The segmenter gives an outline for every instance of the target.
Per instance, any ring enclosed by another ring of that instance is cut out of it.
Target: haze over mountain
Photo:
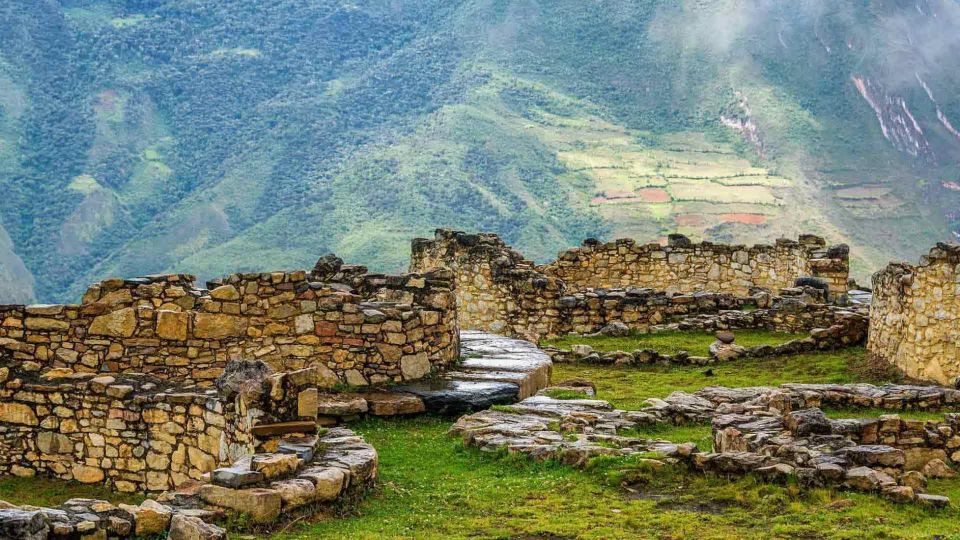
[[[202,0],[15,0],[0,8],[0,301],[75,300],[89,282],[106,277],[185,270],[207,278],[235,271],[308,267],[325,251],[379,270],[400,270],[406,263],[410,238],[443,226],[497,232],[528,255],[543,260],[589,236],[654,241],[674,230],[702,239],[753,243],[809,231],[851,244],[856,273],[862,278],[891,258],[912,258],[960,232],[960,4],[952,0],[830,2],[755,0],[388,0],[378,1],[280,0],[249,2]]]

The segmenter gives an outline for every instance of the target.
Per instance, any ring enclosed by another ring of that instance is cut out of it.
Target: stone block
[[[246,319],[238,316],[215,313],[197,313],[195,317],[194,326],[194,337],[201,339],[220,339],[230,337],[238,337],[244,335],[246,331],[247,323]]]
[[[109,313],[95,317],[88,331],[92,335],[99,335],[117,337],[132,337],[137,327],[137,317],[136,312],[133,307],[128,307],[113,311]]]
[[[156,333],[159,338],[169,340],[185,341],[188,337],[189,313],[166,310],[157,311],[157,318]]]
[[[202,500],[209,504],[216,506],[233,510],[248,516],[255,523],[263,524],[273,522],[280,514],[282,501],[280,493],[276,490],[260,488],[246,489],[232,489],[211,484],[205,484],[199,488],[198,494]]]
[[[25,404],[10,402],[0,402],[0,422],[26,425],[31,426],[36,426],[39,422],[37,417],[32,408]]]
[[[206,523],[199,518],[176,513],[172,518],[167,538],[167,540],[227,540],[227,534],[225,530],[215,525]]]

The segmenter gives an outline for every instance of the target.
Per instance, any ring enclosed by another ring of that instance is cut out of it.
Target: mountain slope
[[[959,8],[951,1],[874,1],[849,5],[712,0],[607,2],[506,0],[350,2],[294,0],[226,4],[212,0],[34,0],[0,7],[0,183],[8,196],[0,201],[0,217],[26,270],[13,283],[35,282],[37,300],[72,299],[96,278],[176,270],[196,272],[206,278],[232,271],[306,266],[326,250],[385,271],[404,267],[409,239],[443,225],[496,231],[532,257],[543,259],[587,236],[657,238],[675,230],[706,239],[754,242],[811,230],[852,244],[861,277],[890,258],[910,258],[960,229],[960,109]],[[0,286],[0,300],[23,300],[27,285]]]

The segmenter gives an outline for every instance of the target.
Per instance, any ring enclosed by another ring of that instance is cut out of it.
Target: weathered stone
[[[49,528],[41,512],[36,510],[31,511],[15,509],[0,509],[0,538],[5,538],[23,540],[46,540],[49,532]]]
[[[952,478],[956,476],[956,472],[951,469],[942,459],[932,459],[922,467],[922,471],[925,476],[931,478]]]
[[[172,509],[155,501],[148,499],[139,506],[135,506],[122,504],[119,507],[134,516],[135,527],[134,531],[137,536],[148,536],[160,534],[166,532],[169,526],[172,515]]]
[[[223,285],[210,291],[210,297],[216,300],[231,301],[235,301],[240,299],[240,292],[232,285]]]
[[[157,320],[156,331],[158,338],[170,340],[185,341],[188,337],[189,313],[166,310],[161,310],[157,312]]]
[[[136,311],[132,308],[128,307],[113,311],[109,313],[95,317],[88,331],[92,335],[99,335],[117,337],[132,337],[137,327],[137,320]]]
[[[284,511],[290,510],[315,502],[317,495],[316,487],[312,481],[305,479],[290,479],[270,483],[270,488],[279,492],[282,500],[282,507]]]
[[[406,355],[401,358],[401,371],[405,380],[414,380],[422,378],[429,374],[431,370],[431,365],[425,353],[421,353],[414,355]]]
[[[99,468],[78,464],[74,464],[72,469],[74,481],[75,480],[82,483],[99,483],[103,481],[105,477],[105,474],[103,470]]]
[[[414,395],[395,392],[377,392],[375,393],[366,393],[361,395],[366,401],[368,405],[368,412],[375,416],[391,416],[413,414],[424,412],[425,408],[423,401],[418,397]]]
[[[315,495],[316,499],[320,501],[331,501],[337,498],[346,485],[348,478],[347,472],[338,467],[327,467],[319,468],[315,467],[301,472],[299,477],[304,478],[311,481],[316,486]]]
[[[192,517],[177,513],[172,518],[168,535],[166,540],[227,540],[227,534],[225,530],[215,525],[209,524],[196,517]]]
[[[318,390],[315,388],[309,388],[298,393],[297,400],[297,413],[299,417],[315,418],[319,415],[318,394]]]
[[[948,507],[950,503],[950,499],[944,496],[929,494],[917,494],[916,499],[918,502],[924,505],[936,508],[944,508]]]
[[[198,495],[207,503],[224,508],[231,509],[246,515],[255,523],[270,523],[279,516],[281,509],[281,497],[278,490],[258,488],[237,490],[209,484],[199,487]]]
[[[32,408],[24,404],[9,402],[0,402],[0,422],[26,425],[31,426],[35,426],[39,424],[38,419]]]
[[[298,467],[300,463],[300,459],[295,455],[285,454],[257,454],[252,458],[250,469],[262,474],[267,479],[275,479],[294,472]]]
[[[367,402],[362,395],[354,394],[323,394],[318,396],[317,401],[318,411],[320,415],[335,416],[355,416],[367,412],[368,408]]]
[[[194,327],[194,336],[201,339],[220,339],[230,337],[238,337],[245,334],[247,326],[247,320],[242,317],[217,313],[207,313],[199,312],[195,314]]]
[[[46,454],[72,453],[73,449],[73,443],[71,439],[65,435],[57,433],[44,431],[37,435],[37,446],[40,451]]]

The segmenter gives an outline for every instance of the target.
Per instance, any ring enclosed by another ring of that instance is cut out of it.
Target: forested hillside
[[[960,225],[960,8],[953,0],[872,1],[592,0],[267,0],[235,2],[212,0],[21,0],[0,3],[0,301],[74,300],[93,279],[178,270],[208,278],[234,271],[307,267],[324,251],[386,271],[404,267],[410,239],[440,226],[496,231],[526,253],[543,260],[587,236],[632,236],[648,242],[675,230],[699,238],[752,243],[804,231],[851,243],[860,277],[892,258],[914,258],[933,242],[955,237]]]

